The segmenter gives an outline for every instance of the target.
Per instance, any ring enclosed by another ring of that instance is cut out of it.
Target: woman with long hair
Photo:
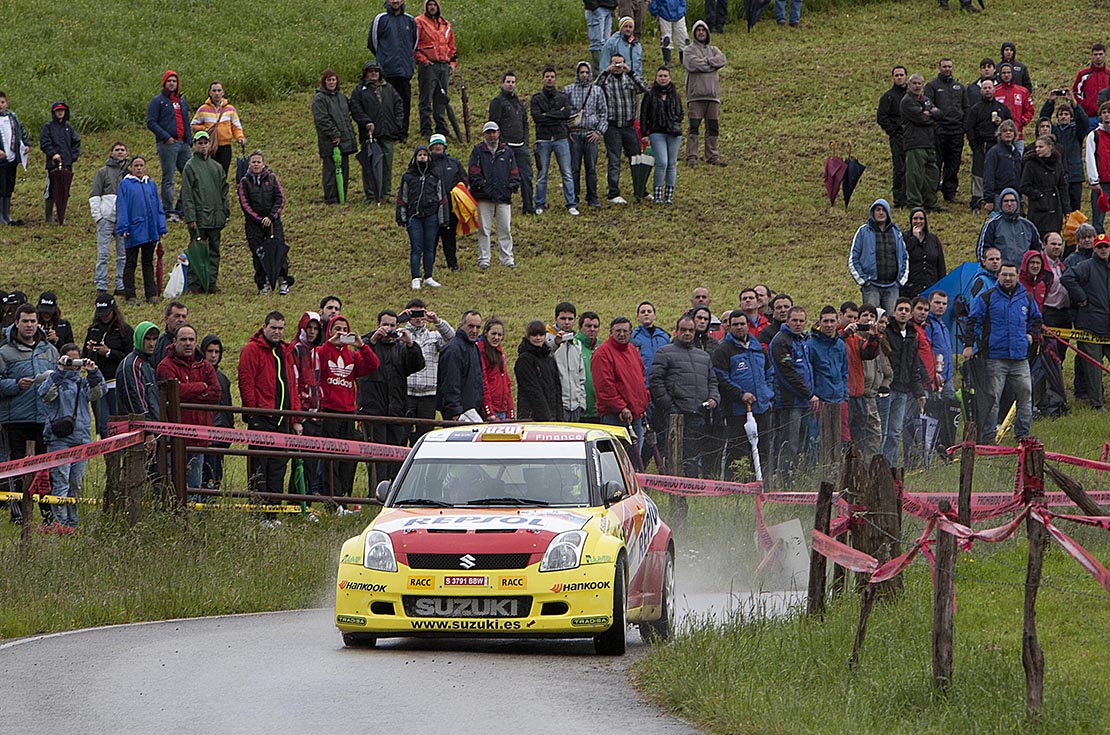
[[[911,298],[917,296],[947,274],[944,252],[942,244],[938,237],[929,230],[925,208],[917,207],[911,211],[909,228],[903,232],[908,259],[908,273],[907,282],[900,287],[900,295]]]
[[[657,203],[673,204],[678,155],[681,143],[684,114],[682,101],[678,91],[672,80],[669,68],[661,65],[657,71],[655,81],[641,102],[640,122],[643,145],[650,142],[655,158],[655,166],[653,176],[653,200]]]
[[[270,294],[271,287],[266,269],[266,262],[269,249],[285,243],[281,217],[286,201],[283,189],[277,176],[267,167],[263,151],[255,150],[249,155],[248,172],[239,182],[238,191],[239,200],[244,216],[245,234],[254,265],[254,280],[261,296]],[[276,284],[281,295],[286,295],[294,280],[288,273],[288,258],[287,253],[281,259],[276,276]]]
[[[148,303],[158,303],[157,286],[155,282],[154,261],[155,248],[161,237],[166,234],[166,216],[156,185],[146,172],[146,159],[136,155],[130,162],[128,175],[120,182],[117,192],[117,232],[123,239],[126,252],[124,275],[124,285],[125,297],[128,305],[137,305],[135,273],[141,253],[145,298]]]
[[[562,408],[561,384],[557,364],[546,342],[546,325],[541,321],[535,320],[528,323],[525,335],[518,349],[518,358],[514,366],[518,392],[517,403],[520,418],[535,421],[560,421]]]
[[[1021,177],[1020,192],[1027,202],[1029,219],[1036,227],[1042,237],[1049,232],[1061,232],[1064,219],[1072,210],[1069,191],[1067,163],[1056,149],[1056,139],[1051,134],[1038,137],[1034,143],[1034,154],[1026,158]]]
[[[504,326],[502,320],[492,316],[484,325],[481,337],[478,344],[483,371],[484,394],[483,405],[483,414],[487,420],[495,421],[514,420],[515,414],[512,393],[512,384],[502,346],[504,338]]]

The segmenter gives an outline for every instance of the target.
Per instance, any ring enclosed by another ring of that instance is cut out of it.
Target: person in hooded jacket
[[[14,189],[16,173],[21,162],[29,149],[29,140],[16,114],[9,109],[9,101],[5,92],[0,91],[0,225],[22,225],[24,221],[13,219],[11,212],[11,200]]]
[[[151,99],[147,106],[146,126],[154,134],[161,173],[162,208],[171,222],[181,222],[182,209],[180,199],[175,202],[174,172],[181,172],[191,155],[191,135],[189,129],[190,120],[188,103],[180,91],[180,79],[176,71],[168,70],[162,75],[161,92]]]
[[[416,344],[409,330],[398,328],[398,315],[390,310],[383,310],[378,314],[377,329],[363,335],[362,341],[371,348],[378,359],[380,368],[358,380],[358,412],[363,415],[405,417],[408,409],[407,378],[425,368],[425,361],[420,345]],[[408,425],[375,423],[371,425],[363,424],[364,439],[378,443],[399,446],[405,445],[409,429]],[[377,480],[392,479],[400,465],[396,463],[375,463]]]
[[[686,74],[686,85],[688,129],[685,157],[687,164],[695,165],[698,158],[698,139],[700,125],[703,119],[706,123],[705,160],[712,165],[725,166],[727,162],[720,156],[719,143],[720,86],[719,72],[728,62],[719,48],[711,44],[709,26],[700,20],[694,23],[692,31],[693,40],[686,50],[682,61]]]
[[[375,61],[369,61],[363,66],[360,82],[352,91],[349,102],[350,111],[358,131],[358,137],[364,152],[357,157],[362,168],[364,195],[369,203],[378,203],[391,199],[392,177],[395,143],[401,139],[404,119],[404,107],[401,98],[393,87],[383,79],[380,65]],[[375,188],[372,156],[370,148],[375,142],[381,150],[381,187]]]
[[[513,369],[517,385],[517,412],[520,420],[541,421],[560,421],[562,416],[562,398],[558,366],[546,341],[546,325],[539,319],[528,323],[525,336],[518,347],[518,357]]]
[[[597,191],[597,174],[598,144],[608,128],[608,110],[605,92],[601,87],[593,83],[593,69],[587,61],[581,61],[577,64],[575,82],[565,87],[563,91],[569,98],[572,117],[580,114],[579,124],[569,131],[571,162],[574,180],[575,200],[582,201],[581,182],[583,163],[585,169],[586,191],[585,202],[594,209],[601,207]]]
[[[214,405],[219,403],[222,392],[214,367],[197,350],[198,343],[196,330],[192,325],[184,324],[177,329],[172,347],[158,364],[155,373],[159,381],[178,380],[181,402]],[[203,479],[203,454],[188,454],[186,463],[187,487],[193,488],[200,487]],[[182,409],[180,423],[211,427],[213,412],[193,409]],[[189,439],[185,443],[186,447],[208,447],[210,441]]]
[[[206,360],[213,365],[221,389],[221,393],[218,405],[232,407],[231,383],[229,379],[219,366],[224,352],[223,343],[216,334],[208,334],[201,341],[200,351]],[[220,489],[223,476],[223,454],[205,454],[202,469],[202,487]],[[219,428],[234,428],[234,414],[227,412],[213,412],[213,426]],[[229,448],[231,443],[214,441],[209,445],[214,448]]]
[[[1001,43],[999,69],[1003,63],[1007,63],[1011,66],[1013,74],[1013,81],[1031,92],[1033,88],[1030,75],[1026,63],[1016,60],[1016,45],[1011,41],[1005,41]],[[996,72],[996,82],[1000,79]]]
[[[773,377],[769,359],[761,344],[749,333],[747,316],[740,309],[730,312],[728,333],[710,356],[721,397],[721,409],[724,416],[725,468],[730,474],[737,459],[751,456],[750,444],[746,436],[745,425],[747,414],[752,412],[759,432],[757,445],[761,471],[769,475],[771,468],[771,453],[774,415],[771,406],[774,399]]]
[[[642,100],[640,118],[641,145],[650,142],[655,158],[655,165],[653,174],[654,203],[673,204],[677,169],[677,160],[681,144],[683,115],[683,102],[672,80],[669,68],[662,66],[657,69],[654,83]]]
[[[112,295],[106,292],[99,292],[96,297],[93,319],[86,332],[82,357],[94,360],[105,379],[105,391],[100,401],[94,405],[97,433],[102,437],[107,436],[107,423],[109,416],[117,415],[116,395],[117,373],[119,366],[133,348],[133,330],[127,323],[122,310]]]
[[[1056,149],[1056,140],[1050,135],[1042,135],[1033,142],[1033,156],[1027,156],[1023,168],[1019,193],[1027,200],[1029,219],[1042,237],[1049,232],[1061,232],[1065,216],[1075,208],[1070,201],[1067,164]]]
[[[357,408],[357,379],[373,373],[379,368],[379,360],[369,345],[361,342],[346,316],[337,313],[327,323],[327,338],[316,350],[320,365],[320,385],[322,392],[320,407],[322,412],[355,414]],[[324,466],[322,483],[324,495],[351,495],[356,467],[353,461],[327,461]],[[322,436],[352,441],[357,439],[354,422],[340,419],[323,419]],[[357,350],[349,346],[362,343]]]
[[[81,365],[79,346],[71,342],[62,346],[57,367],[51,375],[37,386],[37,393],[47,406],[44,434],[46,452],[58,451],[92,442],[92,415],[89,403],[99,401],[104,392],[104,377],[94,362]],[[66,465],[50,468],[51,494],[60,497],[81,498],[81,487],[88,460],[78,460]],[[67,534],[77,527],[78,519],[76,504],[60,504],[52,510],[56,531]],[[66,432],[60,424],[65,417],[72,421]]]
[[[397,92],[402,100],[403,110],[400,132],[401,143],[407,140],[410,122],[414,55],[419,43],[419,34],[415,19],[405,11],[405,0],[386,0],[383,4],[384,10],[376,16],[368,33],[367,48],[372,52],[379,63],[386,80]]]
[[[128,173],[127,166],[128,150],[124,143],[118,141],[112,144],[110,155],[105,164],[94,176],[89,199],[90,210],[96,226],[97,258],[94,273],[94,285],[98,291],[109,291],[108,264],[113,244],[115,248],[115,295],[124,295],[123,274],[126,262],[126,252],[122,238],[116,232],[117,213],[116,202],[118,185]]]
[[[1038,307],[1043,312],[1045,299],[1054,281],[1053,273],[1044,267],[1044,257],[1041,252],[1029,250],[1023,256],[1018,275],[1019,282],[1034,299]]]
[[[312,311],[305,311],[298,322],[297,336],[291,347],[291,356],[296,375],[296,386],[302,411],[316,412],[320,411],[322,393],[320,384],[321,376],[320,358],[316,350],[323,342],[322,320],[319,313]],[[318,460],[304,459],[303,466],[306,488],[309,494],[320,494],[321,482],[320,470],[322,463]],[[320,419],[307,418],[302,421],[303,435],[317,437],[322,436],[322,423]]]
[[[444,220],[443,209],[449,206],[449,200],[444,191],[437,167],[433,163],[427,146],[418,145],[414,153],[408,169],[403,176],[398,191],[396,210],[396,223],[407,230],[410,246],[410,264],[411,288],[418,291],[424,284],[437,289],[441,284],[433,278],[438,230]],[[423,263],[423,281],[421,281],[421,263]]]
[[[166,218],[156,184],[146,175],[146,160],[141,156],[135,156],[127,167],[129,172],[119,184],[116,199],[116,232],[123,241],[126,254],[123,276],[124,292],[128,305],[135,306],[139,303],[136,297],[135,272],[141,254],[145,297],[148,303],[157,303],[157,286],[153,260],[156,246],[166,231]]]
[[[214,145],[211,135],[205,131],[199,131],[194,134],[194,155],[182,170],[182,216],[188,228],[191,240],[195,242],[203,241],[208,262],[208,278],[206,283],[200,283],[200,267],[188,268],[189,293],[218,293],[220,289],[217,284],[221,254],[222,231],[227,222],[230,212],[227,177],[221,166],[211,155]]]
[[[60,187],[55,191],[54,183],[50,181],[49,172],[60,169],[72,171],[73,165],[80,157],[80,138],[70,122],[70,110],[64,101],[55,101],[50,108],[51,120],[42,127],[40,134],[40,148],[45,155],[45,167],[48,175],[44,205],[45,209],[45,221],[48,225],[54,221],[54,209],[57,208],[57,224],[63,225],[69,198],[69,186]]]
[[[246,143],[243,127],[237,109],[226,99],[222,82],[214,80],[209,87],[208,99],[197,110],[190,124],[193,134],[202,129],[212,136],[212,157],[222,166],[226,178],[232,159],[232,143],[236,141],[242,148]]]
[[[1051,124],[1051,132],[1055,137],[1057,145],[1063,149],[1064,157],[1067,167],[1069,200],[1073,209],[1078,209],[1082,202],[1083,185],[1086,181],[1084,174],[1084,151],[1085,139],[1089,131],[1088,116],[1081,106],[1075,100],[1072,92],[1069,88],[1062,99],[1054,90],[1040,111],[1042,117],[1050,117],[1055,104],[1056,122]]]
[[[150,321],[142,321],[134,328],[132,350],[123,360],[115,372],[116,386],[116,410],[120,415],[139,414],[145,416],[148,421],[160,421],[160,402],[155,368],[157,363],[154,353],[159,336],[159,328]]]
[[[334,69],[328,69],[323,72],[318,89],[311,105],[311,109],[318,140],[318,152],[322,162],[322,188],[325,203],[331,205],[339,204],[341,199],[345,202],[349,181],[349,155],[356,152],[357,148],[348,98],[340,89],[340,79]],[[338,149],[340,161],[338,172],[342,177],[343,192],[340,196],[334,151]]]
[[[1021,202],[1020,194],[1014,188],[1006,188],[1000,195],[1000,215],[989,219],[981,228],[976,251],[981,263],[985,252],[988,247],[998,247],[1002,262],[1020,263],[1026,250],[1039,250],[1043,247],[1037,227],[1029,220],[1020,216]]]
[[[1006,119],[999,124],[996,133],[998,142],[987,151],[983,167],[983,184],[982,209],[989,213],[997,208],[1001,192],[1007,188],[1019,189],[1024,165],[1023,152],[1016,144],[1017,132],[1018,128],[1012,119]]]
[[[442,244],[444,255],[450,271],[460,271],[457,256],[457,228],[459,220],[452,205],[451,192],[458,185],[468,186],[469,180],[466,167],[456,158],[447,153],[447,137],[441,134],[434,134],[429,140],[429,152],[447,201],[441,213],[446,219],[440,223],[437,233],[437,238]]]
[[[279,179],[267,166],[264,155],[259,149],[249,155],[248,172],[240,181],[238,187],[238,199],[244,215],[245,234],[252,256],[254,268],[254,280],[261,296],[269,294],[271,289],[265,264],[268,247],[273,247],[271,240],[279,240],[284,244],[284,236],[281,215],[286,203],[285,194]],[[279,294],[286,295],[294,280],[289,274],[288,254],[282,259],[277,276]]]
[[[484,391],[484,398],[481,414],[489,421],[510,421],[516,418],[512,394],[512,382],[502,346],[504,338],[504,324],[499,318],[491,317],[483,326],[482,336],[477,345],[481,360]]]
[[[909,275],[909,261],[907,249],[901,232],[892,219],[889,204],[883,199],[877,199],[871,206],[869,219],[857,229],[851,246],[848,264],[849,273],[861,288],[862,302],[875,304],[886,310],[892,310],[900,287],[907,282]]]
[[[929,230],[925,208],[917,207],[911,211],[909,228],[904,238],[909,266],[909,271],[906,283],[900,287],[900,295],[912,298],[918,295],[947,274],[943,247],[938,237]]]

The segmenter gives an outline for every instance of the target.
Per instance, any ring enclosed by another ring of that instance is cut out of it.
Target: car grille
[[[443,569],[472,571],[476,570],[519,569],[528,566],[530,553],[488,553],[468,554],[464,553],[447,554],[431,553],[410,553],[407,557],[409,567],[413,569]],[[464,556],[470,557],[464,564],[462,560]]]
[[[513,618],[526,617],[530,614],[533,598],[528,596],[480,597],[452,597],[405,595],[402,599],[406,617],[435,618]]]

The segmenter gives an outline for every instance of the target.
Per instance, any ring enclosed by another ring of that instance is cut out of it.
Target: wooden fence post
[[[867,512],[872,525],[871,538],[872,550],[868,552],[882,564],[899,555],[900,551],[901,521],[901,507],[895,487],[895,471],[890,468],[882,454],[873,457],[870,467],[870,481],[868,485]],[[903,578],[899,575],[875,586],[876,593],[886,598],[891,598],[903,589]]]
[[[677,412],[669,415],[668,420],[667,446],[668,450],[667,464],[671,474],[677,476],[683,476],[684,466],[683,458],[684,436],[684,416]],[[674,527],[683,528],[689,511],[687,497],[680,495],[673,495],[671,506],[671,517]]]
[[[974,421],[966,421],[964,425],[963,444],[960,455],[960,472],[957,521],[961,524],[967,526],[971,524],[971,498],[975,459],[976,455],[974,443],[976,442],[978,429]]]
[[[807,614],[811,616],[820,616],[824,614],[825,608],[826,576],[826,558],[815,550],[811,550],[807,604]],[[816,505],[814,529],[825,534],[829,534],[830,528],[833,485],[828,482],[820,482]]]
[[[1022,652],[1022,662],[1026,678],[1026,717],[1036,722],[1040,721],[1043,702],[1044,670],[1044,654],[1038,642],[1035,607],[1042,571],[1043,557],[1048,535],[1044,525],[1029,515],[1026,525],[1029,548],[1023,615]],[[1042,444],[1034,438],[1028,438],[1022,441],[1026,449],[1025,469],[1023,479],[1023,491],[1025,502],[1042,509],[1045,503],[1043,483],[1044,469],[1044,449]]]
[[[1092,516],[1105,516],[1110,514],[1091,498],[1086,492],[1082,484],[1051,465],[1045,465],[1044,470],[1054,482],[1085,515]]]
[[[932,652],[934,685],[940,690],[947,691],[952,682],[953,668],[954,598],[955,593],[954,572],[957,548],[956,537],[938,528],[936,550],[936,569],[934,589]],[[948,500],[941,500],[938,505],[940,511],[947,515],[952,508]]]
[[[184,508],[187,497],[187,467],[188,459],[185,439],[181,437],[171,437],[170,442],[170,476],[174,490],[174,508],[180,510]],[[180,385],[176,379],[172,379],[159,384],[165,389],[165,406],[166,410],[162,417],[163,421],[174,423],[181,423],[181,414]]]
[[[853,443],[846,454],[841,485],[842,497],[850,505],[858,506],[863,504],[864,490],[867,481],[867,468],[860,450],[857,445]],[[832,592],[834,596],[843,592],[846,585],[847,571],[843,566],[835,565],[832,586]],[[848,532],[850,544],[853,548],[860,549],[861,535],[866,532],[862,529],[853,528]]]
[[[865,637],[867,624],[872,610],[875,598],[878,593],[877,585],[868,583],[863,589],[861,595],[861,606],[860,617],[852,653],[849,659],[849,668],[854,668],[859,661]]]

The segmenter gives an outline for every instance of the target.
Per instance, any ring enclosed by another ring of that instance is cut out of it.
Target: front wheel
[[[356,633],[342,633],[342,639],[345,647],[352,648],[372,648],[376,646],[377,638],[368,634]]]
[[[647,643],[653,643],[669,639],[673,633],[675,618],[675,602],[674,587],[675,583],[674,560],[673,551],[667,550],[665,559],[661,585],[660,618],[654,621],[643,621],[639,623],[639,630],[642,640]]]
[[[626,622],[627,592],[625,578],[624,561],[622,557],[617,559],[613,588],[613,605],[612,624],[610,628],[604,632],[594,636],[595,652],[600,655],[615,656],[623,655],[626,650]]]

